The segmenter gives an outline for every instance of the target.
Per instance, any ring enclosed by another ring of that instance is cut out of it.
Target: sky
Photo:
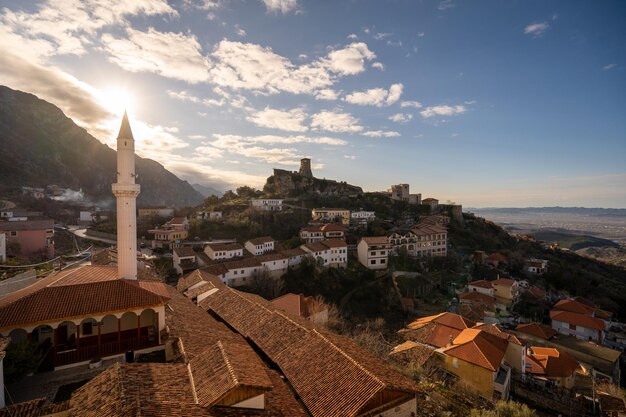
[[[409,183],[413,192],[470,207],[582,206],[626,208],[626,3],[622,1],[378,0],[55,0],[20,2],[0,0],[0,84],[34,94],[60,107],[73,120],[112,148],[124,109],[128,109],[139,155],[154,159],[185,180],[226,190],[245,185],[261,188],[274,168],[297,170],[302,157],[311,157],[314,176],[361,185],[365,191],[387,190],[391,184]]]

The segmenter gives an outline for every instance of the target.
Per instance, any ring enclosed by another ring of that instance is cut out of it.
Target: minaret
[[[117,200],[117,243],[118,265],[118,278],[137,280],[137,264],[136,213],[136,199],[140,191],[140,185],[135,183],[135,165],[134,140],[126,112],[125,111],[117,139],[117,182],[112,185],[112,190]]]

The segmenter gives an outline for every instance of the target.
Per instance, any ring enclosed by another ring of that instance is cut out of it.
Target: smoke
[[[65,189],[62,195],[52,197],[53,200],[57,201],[68,202],[85,203],[87,199],[86,198],[84,193],[81,189],[77,191],[69,189]]]

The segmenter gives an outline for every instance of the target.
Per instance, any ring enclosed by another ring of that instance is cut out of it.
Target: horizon
[[[474,208],[571,207],[626,209],[625,130],[626,45],[625,4],[615,1],[598,4],[565,1],[504,4],[495,1],[466,3],[451,0],[325,3],[301,0],[197,0],[147,0],[142,3],[121,5],[107,0],[92,0],[75,4],[70,0],[46,0],[26,5],[2,1],[0,38],[5,46],[0,71],[8,87],[31,93],[61,108],[65,114],[105,144],[113,145],[122,110],[128,109],[139,156],[154,159],[182,179],[222,191],[248,185],[260,189],[273,168],[296,170],[301,157],[312,157],[313,175],[357,185],[368,191],[382,191],[397,183],[409,183],[412,192]]]

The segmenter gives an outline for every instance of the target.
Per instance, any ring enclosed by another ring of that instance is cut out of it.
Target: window
[[[375,265],[376,264],[376,260],[374,259],[372,260],[370,260],[370,265]]]
[[[92,335],[93,333],[93,323],[91,322],[87,322],[82,324],[82,334],[85,335]]]
[[[371,251],[370,254],[370,256],[375,256],[376,254],[376,252],[375,251]]]
[[[386,260],[385,259],[381,259],[380,262],[381,264],[385,264],[386,262]]]
[[[18,232],[17,234],[17,231],[11,231],[10,234],[10,236],[14,237],[17,236]]]
[[[572,324],[569,324],[569,329],[572,330],[576,330],[576,325]]]

